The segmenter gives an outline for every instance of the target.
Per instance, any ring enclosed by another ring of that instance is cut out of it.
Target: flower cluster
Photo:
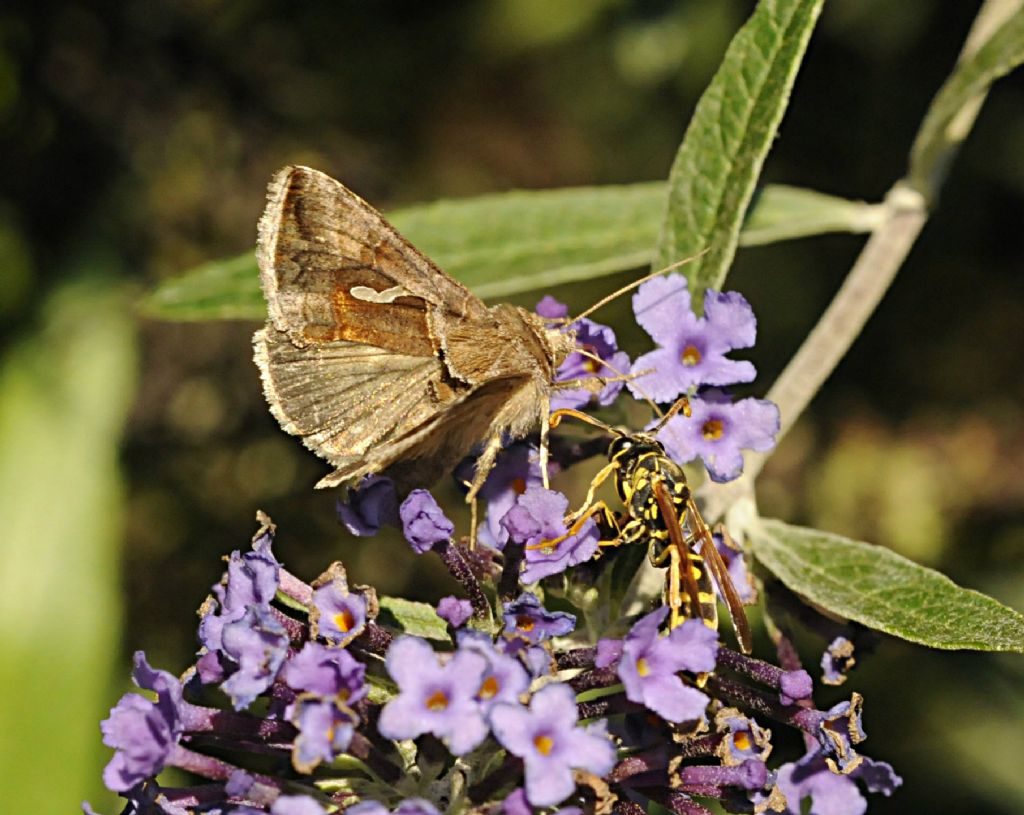
[[[151,667],[142,653],[136,654],[134,681],[149,696],[126,694],[102,724],[104,743],[116,750],[103,775],[106,786],[128,799],[127,813],[316,815],[351,810],[354,815],[527,815],[559,806],[554,815],[637,815],[653,804],[683,815],[709,813],[699,799],[712,799],[729,812],[861,813],[866,805],[863,790],[888,795],[901,781],[887,764],[860,755],[862,698],[857,694],[826,709],[814,705],[814,681],[802,668],[783,621],[774,619],[778,666],[730,649],[707,622],[626,598],[641,546],[620,546],[600,555],[625,518],[647,533],[663,508],[623,506],[619,520],[606,512],[571,511],[567,497],[545,485],[535,445],[518,441],[504,451],[479,494],[488,506],[475,548],[424,488],[400,497],[387,477],[369,476],[338,505],[339,520],[353,535],[374,535],[383,525],[399,528],[416,556],[438,557],[462,590],[431,605],[378,596],[372,587],[351,584],[343,565],[335,562],[309,584],[286,570],[272,551],[274,526],[265,515],[249,551],[231,553],[225,574],[200,609],[199,657],[180,678]],[[739,294],[707,292],[703,318],[692,315],[685,280],[675,274],[642,284],[633,299],[638,320],[660,346],[631,364],[609,328],[583,319],[572,325],[581,349],[562,364],[553,407],[609,406],[626,386],[635,396],[663,403],[688,394],[691,410],[664,423],[657,438],[678,462],[701,458],[713,480],[734,479],[742,469],[741,447],[764,451],[774,443],[779,412],[763,399],[729,400],[719,388],[754,378],[753,365],[725,355],[754,341],[755,323],[748,303]],[[549,476],[608,449],[608,438],[570,443],[554,437]],[[713,541],[743,601],[756,595],[743,555],[725,535]],[[825,684],[838,684],[853,665],[853,642],[837,630],[822,662]],[[791,762],[768,766],[773,744],[769,723],[801,733],[807,753]],[[156,776],[170,766],[196,777],[191,787],[160,786]],[[537,311],[564,323],[566,308],[547,297]],[[693,520],[675,519],[695,538]]]
[[[129,811],[160,813],[209,812],[319,815],[339,809],[428,815],[491,807],[522,813],[572,802],[568,809],[633,813],[636,802],[655,801],[681,814],[706,812],[693,796],[716,798],[732,812],[767,806],[796,814],[808,798],[813,811],[860,812],[864,806],[860,787],[887,794],[900,783],[890,766],[861,757],[860,696],[821,711],[811,705],[812,681],[801,669],[784,670],[720,646],[715,632],[696,619],[664,632],[665,607],[640,617],[619,640],[605,638],[591,646],[578,644],[574,614],[547,609],[538,594],[526,591],[489,609],[495,621],[482,623],[472,600],[442,599],[433,625],[418,605],[406,602],[390,608],[386,625],[374,590],[350,586],[338,562],[308,585],[283,568],[271,551],[274,528],[266,517],[250,551],[231,553],[226,574],[201,609],[199,658],[181,679],[150,667],[142,653],[136,654],[135,683],[155,699],[132,693],[122,697],[102,726],[105,743],[116,750],[104,773],[105,784],[129,799]],[[431,546],[473,598],[481,594],[480,577],[493,588],[501,579],[495,562],[484,568],[464,568],[474,554],[452,540],[439,540]],[[773,771],[767,767],[772,735],[754,715],[801,730],[810,746],[806,756]],[[424,491],[403,512],[411,548],[451,527]],[[178,767],[204,780],[194,787],[161,788],[154,777],[166,767]],[[287,757],[290,771],[272,760]]]
[[[705,292],[703,318],[694,315],[686,279],[679,274],[655,278],[640,286],[632,301],[638,322],[660,347],[639,357],[632,368],[639,374],[626,384],[634,396],[666,403],[681,395],[690,395],[690,416],[678,415],[669,420],[657,436],[671,456],[682,464],[700,457],[713,481],[724,482],[740,476],[743,466],[741,448],[764,452],[772,448],[780,425],[779,409],[771,402],[750,397],[734,403],[720,388],[753,380],[757,372],[751,362],[728,359],[729,351],[753,346],[756,334],[756,319],[747,301],[738,292]]]

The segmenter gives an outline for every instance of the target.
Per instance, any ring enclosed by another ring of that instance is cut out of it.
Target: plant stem
[[[819,320],[768,392],[767,397],[779,406],[782,425],[776,440],[780,442],[847,352],[891,284],[927,219],[930,201],[904,179],[895,183],[884,200],[884,214],[839,290]],[[742,498],[753,502],[754,482],[770,455],[766,453],[747,453],[743,476],[727,484],[706,483],[701,489],[707,520],[715,522]],[[949,167],[954,154],[972,126],[986,96],[983,92],[969,102],[955,120],[957,138],[945,140],[941,149],[932,153],[930,200],[934,196]],[[1020,0],[986,0],[975,19],[960,56],[961,61],[980,48],[995,29],[1022,5]]]

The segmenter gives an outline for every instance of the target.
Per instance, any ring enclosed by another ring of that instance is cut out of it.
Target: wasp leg
[[[605,517],[601,519],[615,530],[619,530],[619,524],[614,514],[604,501],[597,501],[587,508],[585,512],[569,524],[566,532],[556,538],[544,540],[525,548],[530,549],[537,549],[552,548],[570,537],[578,534],[587,520],[600,513]],[[619,536],[617,532],[616,540],[608,542],[601,541],[598,545],[618,545]]]
[[[590,483],[586,497],[580,508],[569,515],[567,521],[577,518],[588,512],[592,506],[597,506],[594,500],[595,492],[605,480],[617,470],[619,466],[617,462],[608,462],[597,474]],[[610,510],[604,505],[606,516],[611,514]],[[605,502],[597,502],[603,506]]]

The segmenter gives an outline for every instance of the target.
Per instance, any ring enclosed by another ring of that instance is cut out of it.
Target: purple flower
[[[394,811],[394,815],[439,815],[438,810],[427,800],[420,798],[410,798],[401,801]]]
[[[319,643],[307,642],[301,651],[288,660],[281,673],[283,680],[296,691],[316,694],[323,697],[333,697],[351,706],[366,696],[367,690],[365,683],[365,666],[341,648],[325,646]]]
[[[410,798],[402,801],[394,811],[394,815],[439,815],[438,810],[427,800],[420,798]],[[346,815],[388,815],[388,810],[384,805],[374,801],[365,800],[345,809]]]
[[[530,486],[541,486],[543,482],[539,462],[539,453],[536,447],[525,442],[517,442],[504,449],[499,455],[479,494],[480,499],[486,503],[487,509],[485,521],[478,529],[478,541],[482,544],[499,550],[503,549],[508,539],[508,531],[501,524],[501,520],[515,502]],[[557,464],[549,462],[549,476],[557,472]],[[467,473],[466,480],[471,480],[471,475]]]
[[[502,811],[503,815],[533,815],[533,811],[529,803],[526,798],[525,790],[521,788],[515,788],[504,800],[502,804]]]
[[[497,645],[504,654],[515,657],[525,666],[534,679],[554,673],[552,654],[541,645],[531,645],[527,640],[517,636],[512,637],[500,640]]]
[[[353,711],[337,699],[323,698],[313,694],[301,695],[290,708],[289,719],[300,731],[294,743],[291,762],[297,771],[306,774],[310,773],[323,761],[331,761],[349,747],[358,720]]]
[[[560,493],[540,487],[529,487],[525,493],[517,498],[515,504],[502,519],[502,524],[508,531],[512,540],[525,545],[524,561],[525,565],[521,577],[523,584],[533,583],[544,577],[562,572],[567,568],[592,558],[598,550],[599,533],[593,518],[588,518],[576,533],[572,535],[562,519],[568,507],[568,499]]]
[[[487,736],[487,727],[476,698],[488,666],[487,660],[478,653],[458,650],[446,664],[441,665],[429,644],[417,637],[403,636],[393,642],[386,655],[387,671],[399,686],[400,694],[385,705],[380,715],[378,730],[384,737],[394,739],[410,739],[428,732],[444,740],[453,754],[462,755],[477,746]]]
[[[389,815],[389,811],[386,806],[376,801],[370,800],[363,800],[345,809],[346,815]]]
[[[361,595],[349,592],[346,580],[341,575],[334,575],[332,579],[316,588],[313,593],[313,605],[311,612],[312,636],[323,637],[333,644],[341,646],[347,645],[365,629],[367,610],[366,601]]]
[[[724,766],[735,766],[752,759],[765,762],[772,749],[770,741],[771,732],[759,726],[756,721],[744,715],[736,708],[722,708],[715,716],[716,730],[724,736],[716,751]]]
[[[503,603],[504,634],[519,637],[529,643],[536,644],[553,637],[566,636],[575,629],[576,619],[574,615],[564,612],[550,612],[545,609],[536,595],[524,591],[515,601]]]
[[[575,332],[577,347],[587,352],[591,356],[585,356],[577,351],[570,353],[557,369],[555,382],[566,382],[597,377],[614,378],[629,373],[630,363],[628,355],[618,349],[615,333],[611,328],[585,318],[572,324],[570,328]],[[580,408],[592,402],[605,406],[614,402],[625,382],[620,378],[607,384],[597,393],[581,388],[567,388],[554,393],[551,400],[551,409]],[[568,316],[567,307],[548,295],[539,302],[536,309],[538,314],[549,319],[559,319]],[[592,358],[598,357],[604,364]]]
[[[646,397],[658,402],[668,402],[696,387],[707,385],[719,386],[752,381],[757,373],[751,362],[726,359],[725,354],[734,349],[753,346],[756,334],[756,321],[748,302],[737,292],[720,293],[710,290],[705,293],[703,318],[696,317],[692,311],[686,278],[677,273],[653,279],[641,285],[633,297],[633,306],[638,322],[660,347],[640,357],[632,364],[635,372],[652,369],[651,373],[630,380],[627,384],[632,394],[638,398]]]
[[[669,610],[663,607],[639,619],[623,641],[617,672],[624,685],[628,699],[642,704],[668,721],[677,723],[702,719],[709,699],[705,694],[683,683],[677,673],[683,670],[699,673],[713,671],[718,646],[716,633],[698,620],[688,620],[665,637],[659,636],[659,626],[664,622]],[[608,667],[609,650],[599,652],[598,667]]]
[[[813,692],[813,681],[809,674],[803,669],[782,672],[779,676],[780,702],[784,705],[791,705],[801,700],[809,700]]]
[[[429,491],[422,489],[416,489],[411,492],[403,502],[399,510],[404,535],[416,553],[422,554],[432,549],[436,544],[450,540],[455,526],[445,515]]]
[[[280,795],[274,802],[270,809],[270,815],[324,815],[325,809],[312,797],[305,795]]]
[[[712,391],[690,400],[691,416],[675,415],[657,435],[670,457],[682,464],[700,456],[712,480],[718,482],[729,481],[739,476],[743,469],[743,459],[740,449],[749,449],[762,452],[772,449],[780,426],[779,411],[774,402],[748,397],[732,404],[724,394]]]
[[[821,665],[823,672],[822,683],[837,686],[843,684],[847,678],[846,673],[852,669],[856,662],[854,644],[848,638],[840,636],[834,639],[823,654],[821,660]]]
[[[199,636],[201,643],[211,652],[221,651],[222,645],[221,639],[224,626],[241,618],[250,605],[267,608],[274,597],[280,581],[280,565],[271,552],[272,533],[268,530],[253,540],[253,551],[241,554],[237,549],[230,554],[225,582],[213,587],[213,594],[217,602],[216,606],[207,603],[200,623]]]
[[[520,705],[498,704],[492,708],[490,716],[491,727],[498,741],[511,753],[524,760],[526,797],[532,805],[540,807],[558,804],[573,793],[575,786],[572,769],[581,769],[602,776],[611,771],[616,761],[616,751],[605,731],[604,721],[583,729],[577,726],[578,714],[573,690],[565,684],[553,682],[534,694],[528,709]]]
[[[568,317],[568,308],[566,304],[562,303],[550,295],[545,295],[537,304],[535,308],[536,313],[547,320],[558,321],[563,320]]]
[[[238,667],[220,686],[231,698],[236,711],[247,707],[274,682],[287,654],[289,638],[285,628],[269,609],[250,605],[242,618],[225,626],[222,633],[222,653]]]
[[[863,759],[852,746],[866,739],[861,720],[863,698],[855,692],[849,701],[840,702],[821,715],[817,728],[811,733],[818,741],[826,762],[833,771],[847,773],[858,766]]]
[[[485,633],[474,631],[462,631],[458,638],[459,653],[465,651],[481,655],[486,660],[487,665],[475,697],[485,712],[495,704],[504,702],[515,703],[520,695],[529,689],[530,678],[525,668],[515,657],[498,652],[491,640]]]
[[[111,711],[110,717],[101,723],[104,744],[117,750],[103,772],[104,785],[112,791],[123,793],[160,772],[175,748],[183,731],[182,714],[182,689],[179,681],[168,672],[151,669],[142,651],[135,653],[134,681],[140,688],[157,692],[156,702],[134,693],[125,694]]]
[[[777,784],[786,799],[786,815],[799,815],[804,812],[810,815],[861,815],[866,811],[867,803],[853,779],[858,778],[863,782],[869,792],[880,792],[887,797],[903,782],[889,764],[866,759],[848,775],[836,774],[830,770],[821,754],[816,750],[809,753],[797,762],[784,764],[778,771]],[[811,802],[807,808],[804,803],[808,798]]]
[[[340,522],[355,536],[371,536],[376,534],[381,526],[386,524],[395,526],[399,524],[397,499],[392,481],[386,477],[374,474],[365,477],[357,487],[349,490],[347,503],[339,499],[337,503],[337,511]]]
[[[744,604],[753,604],[757,598],[757,592],[754,586],[752,578],[746,564],[746,559],[742,551],[730,545],[722,534],[714,534],[713,538],[717,549],[727,567],[730,577],[738,595]],[[715,584],[716,593],[721,597],[721,592],[716,581]]]
[[[437,614],[454,628],[460,628],[472,617],[473,611],[472,603],[468,600],[463,599],[459,599],[454,596],[448,596],[441,599],[436,607]]]

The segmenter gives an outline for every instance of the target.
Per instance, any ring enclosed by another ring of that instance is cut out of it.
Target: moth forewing
[[[488,306],[415,249],[371,206],[331,177],[306,167],[286,167],[270,182],[267,207],[260,221],[257,255],[269,319],[266,327],[254,336],[254,354],[271,411],[284,428],[337,468],[316,485],[327,488],[372,472],[386,471],[409,486],[426,485],[468,453],[476,442],[486,442],[467,500],[471,500],[486,479],[503,436],[520,437],[544,422],[557,368],[574,346],[571,335],[548,327],[540,317],[512,305]]]

